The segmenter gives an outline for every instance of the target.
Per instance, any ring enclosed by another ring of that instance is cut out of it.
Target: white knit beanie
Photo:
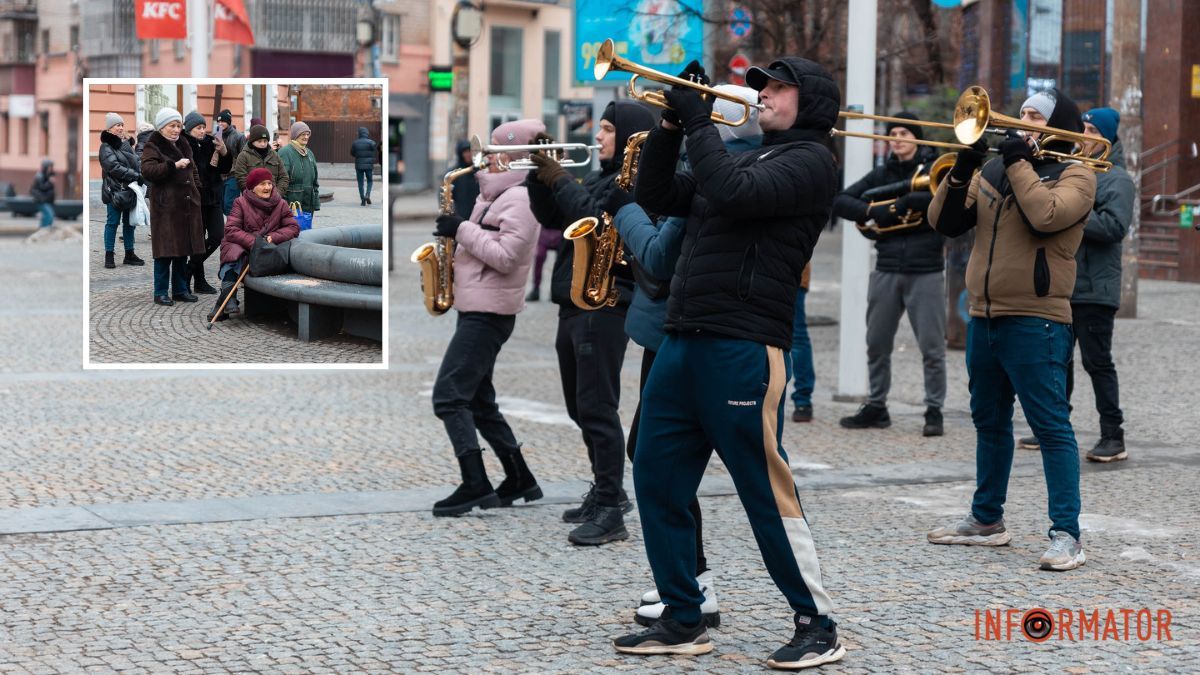
[[[757,137],[763,134],[758,122],[759,109],[752,107],[749,110],[750,118],[746,123],[736,127],[723,124],[716,125],[723,142],[727,142],[731,140]],[[715,86],[718,91],[746,101],[752,105],[758,103],[758,91],[751,88],[729,84]],[[746,113],[742,105],[719,98],[714,101],[714,111],[722,114],[725,119],[731,121],[740,120]]]
[[[115,125],[124,123],[123,118],[117,113],[110,112],[106,114],[105,121],[105,130],[111,129]]]
[[[169,107],[165,107],[159,110],[155,118],[155,129],[159,131],[168,124],[173,121],[179,121],[182,125],[182,116],[178,110]]]

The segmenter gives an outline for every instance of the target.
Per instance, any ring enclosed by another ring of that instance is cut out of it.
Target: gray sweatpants
[[[945,350],[946,302],[944,272],[914,274],[875,271],[871,272],[868,293],[867,326],[867,344],[870,392],[867,402],[885,406],[891,383],[891,356],[900,319],[906,310],[923,358],[925,395],[925,406],[941,408],[944,402],[946,386]]]

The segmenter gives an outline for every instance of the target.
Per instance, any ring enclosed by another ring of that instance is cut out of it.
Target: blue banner
[[[613,39],[620,57],[675,76],[692,59],[703,60],[703,25],[701,18],[703,0],[576,0],[575,80],[586,85],[594,85],[596,81],[593,74],[596,54],[605,39]],[[616,85],[629,79],[629,73],[611,73],[604,81]]]

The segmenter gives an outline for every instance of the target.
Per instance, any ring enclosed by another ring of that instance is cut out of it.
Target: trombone
[[[695,89],[701,92],[701,96],[709,96],[726,100],[742,107],[744,112],[740,119],[729,121],[720,113],[715,111],[711,113],[710,118],[714,123],[737,127],[743,125],[749,120],[751,107],[762,111],[763,106],[750,103],[738,97],[699,83],[666,74],[632,62],[616,54],[616,47],[613,39],[605,39],[597,53],[594,74],[595,80],[601,80],[611,71],[622,71],[632,73],[628,86],[629,97],[660,108],[671,109],[664,96],[660,91],[642,91],[637,89],[636,82],[639,78],[645,78],[659,83]]]
[[[486,145],[478,135],[473,135],[470,141],[470,147],[473,159],[471,163],[479,169],[488,165],[486,155],[506,153],[519,153],[546,152],[564,168],[591,166],[592,154],[599,149],[598,145],[590,146],[584,143],[542,143],[523,145]],[[503,170],[536,170],[538,166],[529,159],[520,159],[503,161],[498,158],[496,164]],[[587,156],[578,159],[572,158],[570,154],[582,152]]]
[[[1107,160],[1112,145],[1105,139],[1063,129],[1029,123],[1013,117],[994,112],[991,107],[990,99],[985,89],[979,86],[971,86],[963,92],[957,100],[952,123],[945,123],[906,119],[846,111],[839,112],[839,117],[850,119],[866,119],[881,122],[897,122],[951,130],[959,143],[933,141],[918,139],[904,139],[904,142],[958,150],[967,150],[987,133],[1005,134],[1012,129],[1023,135],[1035,133],[1040,135],[1040,140],[1034,141],[1033,155],[1038,158],[1051,157],[1061,161],[1078,163],[1098,173],[1107,172],[1113,164]],[[895,141],[894,137],[877,134],[844,131],[833,129],[830,135]],[[1085,143],[1102,143],[1103,150],[1096,158],[1085,154],[1081,148]],[[1048,149],[1044,146],[1054,142],[1069,142],[1077,147],[1071,152],[1062,152]]]

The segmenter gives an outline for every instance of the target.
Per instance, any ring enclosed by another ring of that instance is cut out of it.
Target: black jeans
[[[624,434],[619,415],[620,373],[628,341],[624,328],[625,315],[606,311],[581,311],[567,316],[560,316],[555,344],[559,363],[564,397],[569,416],[581,430],[593,473],[597,503],[603,506],[617,506],[623,497]]]
[[[1074,337],[1078,341],[1083,367],[1091,379],[1100,420],[1101,435],[1106,438],[1123,438],[1123,414],[1119,406],[1119,393],[1118,378],[1111,352],[1115,312],[1114,308],[1096,304],[1073,304],[1072,309]],[[1073,363],[1067,370],[1067,396],[1069,400],[1074,388]]]
[[[478,312],[459,312],[457,319],[456,330],[448,346],[437,376],[432,395],[434,414],[442,420],[457,458],[480,449],[477,430],[499,457],[519,452],[520,447],[496,403],[492,375],[500,349],[510,336],[515,324],[515,316]]]
[[[696,530],[696,557],[697,561],[696,576],[702,574],[708,570],[707,561],[703,548],[702,529],[702,515],[697,498],[693,498],[687,508],[695,520]],[[627,444],[627,457],[633,463],[636,450],[636,444],[643,400],[639,399],[633,419]],[[644,391],[647,378],[656,355],[655,351],[644,349],[639,384],[639,393]]]

